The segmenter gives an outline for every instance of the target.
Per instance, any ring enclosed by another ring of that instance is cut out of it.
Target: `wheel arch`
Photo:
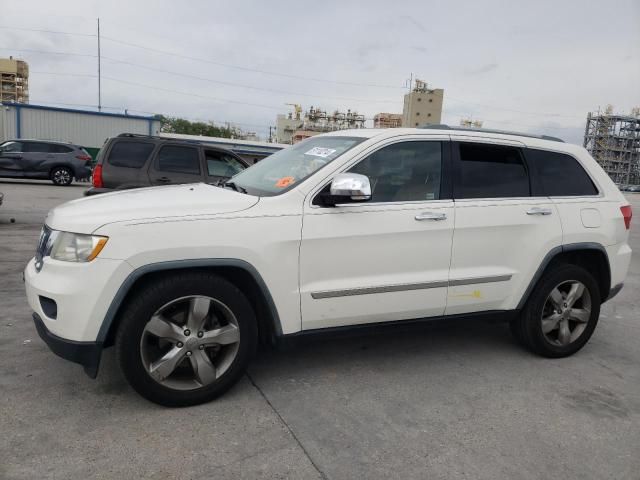
[[[530,282],[521,299],[516,308],[519,310],[523,308],[535,287],[544,274],[550,269],[559,264],[571,264],[579,266],[591,273],[598,284],[600,290],[602,304],[606,301],[610,295],[611,287],[611,276],[610,265],[607,253],[605,249],[601,244],[593,242],[580,242],[556,247],[547,253]]]
[[[135,270],[127,277],[118,290],[111,303],[104,318],[96,340],[102,342],[106,346],[113,345],[120,318],[120,313],[130,297],[139,288],[147,282],[152,281],[160,276],[180,272],[205,270],[219,275],[232,283],[237,287],[247,296],[253,307],[257,318],[260,338],[264,342],[270,342],[274,338],[282,335],[281,325],[279,315],[272,297],[262,277],[254,266],[243,260],[237,259],[196,259],[161,262],[145,265]]]

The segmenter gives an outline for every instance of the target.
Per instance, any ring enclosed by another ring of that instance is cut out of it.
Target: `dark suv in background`
[[[204,182],[214,184],[226,180],[249,166],[244,160],[231,151],[206,145],[198,142],[132,134],[122,134],[106,141],[99,153],[93,175],[93,187],[87,191],[86,196],[117,190],[160,185]]]
[[[26,140],[20,139],[7,141],[0,144],[0,177],[11,178],[38,179],[49,179],[56,185],[65,186],[71,184],[74,178],[79,180],[91,177],[91,162],[92,158],[86,150],[82,147],[68,143],[42,140]]]

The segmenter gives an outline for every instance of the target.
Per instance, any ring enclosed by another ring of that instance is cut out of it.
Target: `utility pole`
[[[98,58],[98,110],[101,111],[101,57],[100,34],[100,20],[98,17],[97,22],[97,36]]]
[[[270,126],[269,127],[269,143],[273,143],[272,134],[272,128],[274,127]]]

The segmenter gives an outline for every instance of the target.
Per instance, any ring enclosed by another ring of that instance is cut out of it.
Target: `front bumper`
[[[103,346],[102,342],[80,342],[67,340],[57,336],[48,330],[40,316],[36,313],[33,313],[33,318],[37,332],[53,353],[67,360],[83,365],[85,373],[92,378],[96,378],[102,353]]]

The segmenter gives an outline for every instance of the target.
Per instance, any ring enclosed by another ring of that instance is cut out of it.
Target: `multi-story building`
[[[332,113],[328,113],[322,109],[311,106],[303,115],[301,106],[297,104],[290,104],[294,106],[294,112],[287,115],[278,115],[276,119],[276,141],[279,143],[291,144],[321,133],[345,129],[364,128],[365,119],[363,115],[349,109],[345,112],[336,110]]]
[[[436,124],[441,123],[444,89],[432,89],[428,88],[427,83],[417,79],[411,92],[404,95],[404,101],[402,127],[414,127],[426,124]]]
[[[374,128],[397,128],[402,126],[403,115],[394,113],[379,113],[374,116]]]
[[[0,58],[0,103],[4,102],[29,103],[28,83],[29,69],[26,62],[9,57],[10,58]]]

